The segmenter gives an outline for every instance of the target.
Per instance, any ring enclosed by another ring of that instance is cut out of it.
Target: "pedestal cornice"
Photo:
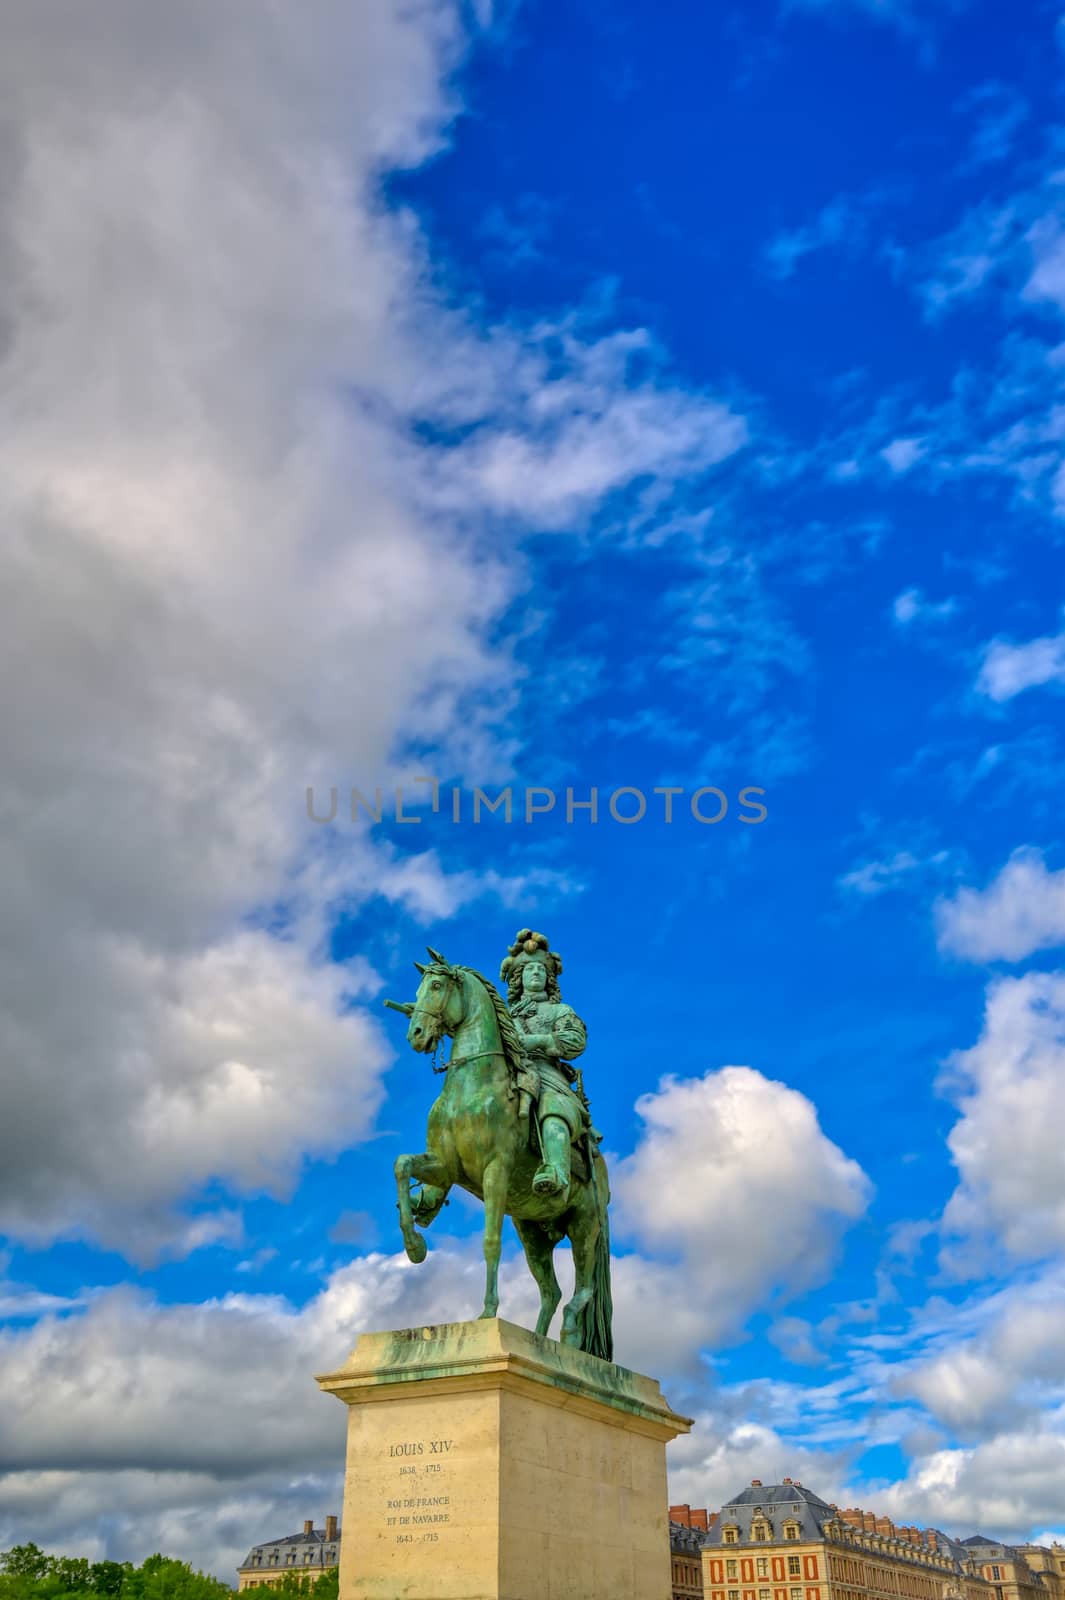
[[[335,1395],[349,1406],[396,1400],[406,1387],[416,1383],[419,1396],[492,1390],[528,1393],[532,1387],[542,1403],[575,1410],[665,1441],[690,1430],[691,1420],[671,1410],[656,1381],[498,1318],[362,1334],[343,1368],[316,1378],[321,1390]]]

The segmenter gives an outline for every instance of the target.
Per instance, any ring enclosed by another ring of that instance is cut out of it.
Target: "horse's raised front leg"
[[[501,1253],[502,1230],[509,1179],[509,1168],[503,1160],[495,1159],[485,1168],[482,1180],[485,1213],[484,1234],[484,1253],[486,1265],[486,1287],[484,1305],[479,1318],[492,1318],[497,1315],[499,1302],[498,1287],[498,1276]]]
[[[394,1165],[397,1187],[401,1230],[407,1254],[412,1262],[419,1263],[424,1260],[427,1252],[426,1242],[415,1227],[415,1214],[423,1226],[431,1222],[444,1203],[451,1185],[443,1161],[431,1152],[399,1156]],[[412,1179],[430,1187],[424,1189],[415,1207],[412,1201],[409,1184]]]

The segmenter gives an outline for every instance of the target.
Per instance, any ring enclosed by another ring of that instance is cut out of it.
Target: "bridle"
[[[438,1020],[441,1024],[442,1031],[432,1052],[431,1063],[433,1074],[445,1074],[452,1068],[456,1069],[474,1061],[498,1056],[506,1062],[507,1057],[503,1050],[487,1050],[469,1054],[460,1058],[451,1058],[438,1066],[437,1058],[442,1039],[448,1032],[443,1014],[447,1004],[446,990],[439,1010],[423,1004],[416,1006],[413,1015],[419,1011]],[[461,978],[456,970],[436,965],[426,975],[439,975],[449,982],[457,983],[461,989]],[[454,1031],[466,1020],[464,1013]]]

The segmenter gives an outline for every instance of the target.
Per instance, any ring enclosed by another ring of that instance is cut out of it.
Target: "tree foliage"
[[[31,1542],[0,1553],[0,1600],[72,1600],[98,1596],[103,1600],[230,1600],[232,1589],[218,1579],[192,1569],[187,1563],[155,1553],[138,1566],[109,1560],[91,1562],[84,1558],[50,1555]]]

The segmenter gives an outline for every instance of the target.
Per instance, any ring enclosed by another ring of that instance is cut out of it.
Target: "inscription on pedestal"
[[[665,1403],[656,1382],[494,1319],[463,1324],[362,1335],[345,1368],[318,1381],[350,1408],[339,1589],[341,1600],[546,1600],[668,1600],[670,1589],[665,1443],[689,1425]]]
[[[443,1529],[450,1524],[452,1503],[450,1463],[455,1441],[449,1438],[395,1441],[388,1446],[387,1457],[395,1469],[394,1491],[386,1494],[385,1528],[392,1531],[393,1542],[397,1544],[439,1543]],[[425,1456],[438,1457],[434,1460],[424,1460]]]

